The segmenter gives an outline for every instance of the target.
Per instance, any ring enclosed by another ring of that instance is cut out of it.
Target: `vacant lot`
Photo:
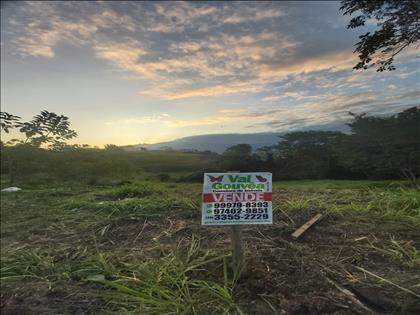
[[[200,227],[200,184],[135,182],[105,186],[83,186],[64,184],[24,186],[21,193],[1,193],[1,314],[290,314],[420,314],[420,193],[399,183],[382,182],[318,181],[279,182],[274,185],[274,225],[244,227],[248,271],[238,279],[231,267],[229,227]],[[290,234],[317,213],[323,213],[323,219],[297,240],[292,240]]]

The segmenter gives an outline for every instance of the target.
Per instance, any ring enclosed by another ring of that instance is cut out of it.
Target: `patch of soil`
[[[328,215],[308,230],[297,240],[291,238],[291,233],[317,213],[317,208],[288,213],[292,219],[279,215],[272,226],[244,226],[242,230],[246,248],[247,268],[235,287],[234,296],[246,314],[315,315],[385,314],[406,315],[420,314],[420,300],[394,286],[382,283],[356,268],[361,267],[420,294],[414,286],[420,282],[420,270],[416,267],[410,269],[399,262],[372,249],[369,242],[378,242],[389,239],[389,233],[383,226],[362,222],[355,222],[350,218]],[[203,248],[230,249],[230,227],[204,227],[200,225],[199,220],[186,217],[171,218],[163,220],[122,220],[113,223],[103,231],[100,241],[102,246],[131,250],[153,247],[157,241],[163,244],[173,244],[184,238],[191,239],[193,235],[200,237]],[[8,291],[1,296],[2,314],[88,314],[101,313],[105,302],[97,298],[83,296],[89,291],[99,290],[92,285],[83,283],[73,284],[66,283],[58,289],[40,292],[16,289]],[[393,230],[392,234],[404,239],[418,240],[419,236],[410,229],[398,229],[398,234]],[[219,278],[223,282],[223,270],[207,270],[212,279]]]
[[[14,315],[29,315],[38,314],[42,315],[59,314],[95,314],[107,303],[103,299],[99,298],[99,294],[95,295],[94,292],[98,290],[94,285],[87,284],[87,285],[78,284],[70,281],[71,282],[61,283],[59,287],[54,288],[50,288],[46,285],[37,284],[32,286],[32,290],[30,292],[27,287],[18,287],[1,294],[1,314]],[[88,296],[84,293],[89,290],[92,292]],[[26,285],[31,285],[26,282]]]
[[[317,209],[308,209],[300,211],[294,211],[291,220],[281,216],[271,226],[244,226],[242,230],[246,244],[247,270],[240,279],[235,290],[235,298],[247,314],[275,314],[274,310],[279,314],[311,314],[316,315],[341,314],[345,315],[356,314],[419,314],[420,301],[393,286],[382,284],[356,268],[361,267],[385,278],[390,278],[401,285],[409,287],[416,284],[416,270],[403,267],[400,263],[369,248],[369,242],[381,240],[389,240],[389,232],[371,223],[355,222],[350,218],[328,215],[308,230],[297,240],[291,238],[291,233],[317,213]],[[171,218],[165,221],[121,222],[110,227],[106,234],[107,238],[124,246],[150,246],[157,240],[162,243],[174,243],[183,238],[191,238],[194,234],[201,238],[203,247],[230,250],[230,227],[201,227],[196,219],[178,218]],[[414,236],[412,231],[400,229],[399,238],[408,239]],[[331,284],[336,283],[343,291]]]
[[[273,226],[244,227],[243,232],[247,250],[247,271],[240,280],[236,289],[236,296],[248,314],[273,314],[273,308],[280,314],[367,314],[369,309],[374,314],[417,314],[420,307],[420,299],[404,292],[392,285],[385,285],[354,267],[359,266],[369,271],[407,287],[411,287],[418,283],[420,278],[412,277],[420,270],[404,268],[401,263],[372,250],[369,246],[368,240],[390,240],[386,232],[371,224],[355,222],[348,218],[328,216],[308,230],[297,240],[291,239],[290,235],[295,229],[317,213],[313,210],[306,212],[295,212],[293,218],[295,226],[286,221],[277,221]],[[203,236],[215,239],[215,229],[202,228]],[[331,284],[330,280],[347,289],[352,296],[344,293]],[[409,232],[398,235],[403,238],[413,236]]]

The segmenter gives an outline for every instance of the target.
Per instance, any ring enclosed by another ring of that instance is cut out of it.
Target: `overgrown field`
[[[190,176],[209,168],[215,161],[217,154],[208,153],[171,151],[110,152],[98,149],[70,149],[62,151],[54,151],[28,146],[1,147],[1,174],[5,182],[15,185],[20,183],[35,185],[57,181],[72,181],[80,184],[95,185],[110,185],[123,182],[127,180],[143,180],[152,179],[164,181],[169,180],[179,180],[186,176]],[[196,180],[201,181],[201,173]]]
[[[401,183],[348,181],[311,181],[279,182],[274,184],[274,225],[244,227],[247,262],[247,271],[239,279],[232,269],[231,261],[229,227],[200,227],[200,203],[201,185],[174,182],[132,181],[106,185],[32,184],[22,185],[22,193],[1,193],[1,314],[265,314],[420,314],[420,193],[405,186]],[[318,212],[323,214],[323,219],[295,241],[290,234]]]

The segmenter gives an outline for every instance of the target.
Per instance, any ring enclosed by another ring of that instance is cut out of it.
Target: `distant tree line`
[[[305,131],[293,132],[280,136],[281,140],[277,145],[261,148],[254,152],[249,144],[238,144],[227,149],[218,159],[215,169],[227,170],[250,171],[262,170],[271,171],[276,179],[395,179],[403,177],[414,182],[420,177],[420,107],[413,107],[388,117],[369,116],[365,114],[359,114],[350,113],[352,120],[348,125],[351,130],[350,134],[334,131]]]
[[[94,148],[84,145],[69,145],[65,142],[77,135],[71,128],[67,117],[44,111],[30,122],[21,122],[19,117],[2,112],[1,127],[3,133],[15,128],[24,136],[20,139],[14,139],[6,143],[1,142],[1,173],[8,176],[12,184],[16,175],[22,179],[28,176],[32,178],[39,175],[57,176],[71,180],[88,179],[93,182],[98,178],[105,177],[109,179],[135,177],[144,173],[159,173],[159,180],[174,179],[178,177],[170,177],[168,173],[183,174],[180,179],[186,181],[202,181],[203,172],[238,171],[271,171],[275,179],[408,179],[420,189],[420,107],[413,107],[387,117],[351,113],[350,130],[348,134],[336,131],[309,131],[291,132],[281,136],[278,144],[261,148],[253,152],[250,144],[239,144],[231,147],[221,154],[208,151],[200,152],[154,151],[129,152],[113,144],[106,145],[104,149]]]

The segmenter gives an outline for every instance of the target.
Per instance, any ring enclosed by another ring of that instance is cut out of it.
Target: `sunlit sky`
[[[29,119],[44,109],[68,116],[79,137],[73,142],[97,145],[112,143],[120,145],[158,142],[191,135],[225,133],[282,132],[322,125],[338,127],[348,120],[347,112],[381,114],[394,113],[406,108],[419,104],[419,64],[418,51],[415,46],[397,57],[396,71],[379,73],[374,70],[364,71],[351,70],[358,60],[353,51],[359,35],[375,28],[375,21],[370,21],[364,29],[347,30],[348,16],[343,18],[339,2],[73,2],[1,2],[1,110]]]

